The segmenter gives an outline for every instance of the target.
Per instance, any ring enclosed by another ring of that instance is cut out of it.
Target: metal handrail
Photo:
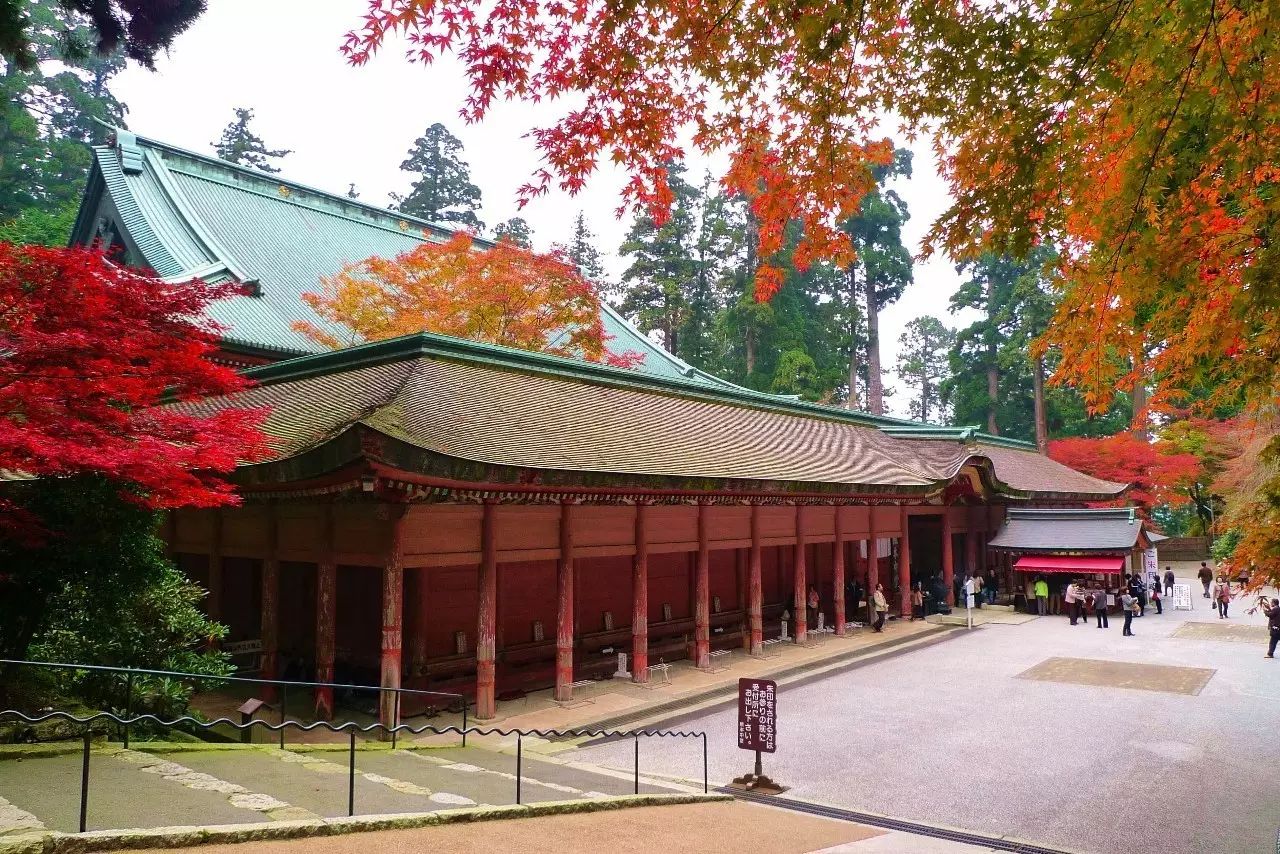
[[[92,736],[91,725],[97,720],[107,720],[126,727],[139,722],[149,722],[166,727],[187,724],[207,729],[219,725],[227,725],[242,731],[258,726],[273,731],[294,728],[306,731],[322,728],[334,732],[348,732],[348,816],[355,816],[354,797],[356,734],[377,731],[393,733],[406,732],[416,735],[454,733],[483,735],[516,736],[516,804],[522,803],[522,743],[524,737],[553,738],[632,738],[634,742],[634,793],[639,794],[640,737],[701,739],[704,777],[704,793],[709,792],[707,735],[704,731],[649,730],[529,729],[490,727],[425,726],[417,727],[401,724],[391,727],[379,722],[363,726],[351,721],[336,725],[326,721],[315,721],[309,724],[286,720],[276,725],[257,719],[241,723],[224,718],[206,722],[185,715],[168,721],[151,714],[141,714],[126,719],[108,711],[82,717],[57,709],[33,716],[17,710],[0,710],[0,719],[17,719],[32,724],[58,719],[84,725],[79,816],[79,832],[84,833],[87,827],[90,757]]]
[[[394,720],[398,724],[400,720],[400,695],[406,693],[418,696],[434,696],[460,702],[462,710],[462,742],[465,747],[468,715],[468,701],[464,694],[398,687],[392,687],[245,677],[211,675],[141,668],[23,660],[0,659],[0,667],[13,665],[122,674],[126,676],[124,712],[126,719],[131,713],[133,678],[140,675],[193,680],[211,680],[268,685],[281,688],[280,723],[285,723],[288,687],[303,688],[324,688],[378,692],[390,691],[395,693]],[[124,723],[123,744],[128,748],[130,720]],[[393,730],[391,734],[394,748],[397,733]],[[283,747],[283,729],[279,745]]]

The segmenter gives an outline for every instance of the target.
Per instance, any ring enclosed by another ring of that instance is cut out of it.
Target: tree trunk
[[[921,378],[921,394],[920,419],[922,423],[928,423],[929,418],[930,400],[930,391],[927,373],[922,373]]]
[[[746,208],[747,235],[745,280],[743,294],[747,295],[748,289],[753,289],[757,270],[758,222],[749,203]],[[756,332],[754,322],[754,312],[750,312],[746,320],[745,339],[745,349],[746,371],[749,378],[754,373],[756,360]]]
[[[996,360],[996,349],[994,344],[988,344],[987,388],[988,394],[987,419],[987,432],[992,435],[999,435],[996,415],[998,396],[998,382],[999,378],[998,367]]]
[[[857,388],[860,363],[856,324],[858,289],[856,279],[856,265],[851,264],[847,271],[849,287],[849,340],[850,344],[848,378],[848,394],[844,405],[847,410],[858,410],[859,406]]]
[[[1038,451],[1043,455],[1047,455],[1048,434],[1047,427],[1047,417],[1044,390],[1044,361],[1042,356],[1034,360],[1033,371],[1035,438]]]
[[[884,415],[884,395],[878,334],[878,307],[876,303],[874,284],[868,280],[864,283],[866,299],[865,304],[867,316],[867,359],[868,371],[867,394],[867,410],[877,415]]]
[[[1133,413],[1133,423],[1136,435],[1145,440],[1150,438],[1147,390],[1145,386],[1145,362],[1141,353],[1134,355],[1134,366],[1136,377],[1132,393]]]

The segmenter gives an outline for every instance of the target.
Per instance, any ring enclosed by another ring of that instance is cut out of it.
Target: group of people
[[[1172,570],[1167,567],[1163,579],[1154,576],[1149,580],[1138,573],[1125,574],[1117,593],[1113,595],[1101,582],[1088,586],[1080,579],[1074,579],[1060,588],[1060,593],[1051,594],[1049,581],[1042,574],[1036,577],[1033,586],[1037,614],[1042,616],[1061,613],[1061,604],[1065,604],[1071,625],[1087,625],[1090,613],[1096,617],[1098,628],[1109,628],[1108,612],[1110,596],[1114,595],[1124,617],[1123,636],[1133,636],[1132,624],[1133,618],[1144,616],[1148,605],[1153,605],[1158,615],[1163,613],[1163,597],[1171,594],[1174,581]]]

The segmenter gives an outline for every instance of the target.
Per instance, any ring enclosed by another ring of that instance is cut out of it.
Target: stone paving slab
[[[610,775],[589,770],[565,762],[536,758],[525,754],[522,771],[523,776],[548,784],[555,790],[562,792],[561,798],[578,794],[595,793],[615,796],[634,794],[634,778]],[[469,751],[444,749],[428,751],[423,758],[471,764],[498,773],[513,775],[515,770],[515,756],[508,753],[496,753],[484,750]],[[642,743],[640,794],[655,794],[673,792],[673,788],[653,785],[644,781],[644,747]]]
[[[1224,620],[1217,622],[1185,622],[1171,636],[1183,639],[1240,642],[1255,644],[1266,644],[1269,634],[1268,630],[1265,626],[1244,624]]]
[[[322,817],[344,816],[348,814],[348,768],[345,753],[294,754],[267,749],[262,751],[224,753],[215,751],[175,754],[176,759],[195,770],[263,792]],[[355,806],[357,813],[373,814],[429,811],[433,806],[424,796],[397,791],[383,784],[366,779],[358,771],[355,782]],[[362,756],[357,754],[357,770],[361,767]]]
[[[1198,695],[1215,673],[1214,669],[1076,658],[1052,657],[1021,673],[1016,677],[1025,679],[1191,695]]]
[[[91,756],[87,824],[88,829],[111,829],[123,827],[155,827],[190,823],[194,820],[211,823],[236,823],[262,821],[262,813],[232,806],[225,795],[215,791],[199,791],[186,789],[157,775],[148,774],[114,756],[95,751]],[[78,753],[31,760],[0,760],[0,794],[14,805],[36,816],[51,830],[78,831],[82,758]]]

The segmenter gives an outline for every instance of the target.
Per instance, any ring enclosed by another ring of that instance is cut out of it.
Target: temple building
[[[245,503],[232,509],[174,511],[164,532],[180,566],[209,589],[207,610],[230,627],[232,640],[260,640],[262,674],[457,691],[473,697],[478,717],[493,717],[498,698],[549,687],[564,701],[580,679],[613,673],[616,651],[630,654],[632,679],[646,682],[649,663],[686,658],[704,668],[713,650],[736,648],[753,655],[788,622],[789,638],[802,643],[818,621],[838,635],[861,616],[845,594],[855,579],[864,591],[881,582],[904,615],[912,580],[926,580],[995,564],[989,545],[1010,507],[1073,507],[1118,497],[1126,486],[1086,476],[1038,454],[1031,445],[962,428],[933,427],[750,391],[694,369],[652,343],[607,307],[601,308],[614,348],[645,353],[644,365],[634,371],[422,333],[326,353],[291,329],[294,320],[318,321],[299,297],[346,262],[393,255],[448,233],[418,220],[119,131],[97,154],[74,240],[104,242],[166,277],[235,277],[253,291],[214,308],[214,318],[227,328],[221,359],[246,367],[256,388],[187,407],[267,407],[271,456],[238,469],[233,479]],[[334,697],[320,689],[316,705],[329,714]],[[806,613],[810,588],[820,595],[816,614]]]

